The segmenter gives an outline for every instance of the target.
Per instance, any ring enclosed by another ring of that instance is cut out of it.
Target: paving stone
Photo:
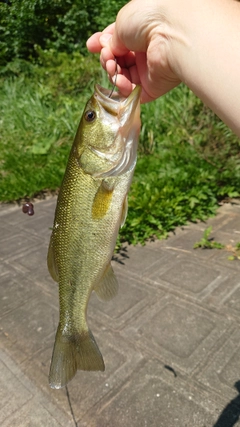
[[[225,314],[227,316],[235,318],[239,321],[240,315],[240,282],[239,275],[237,274],[231,276],[229,280],[227,280],[221,284],[222,285],[211,294],[206,302],[213,305],[218,306],[218,310]]]
[[[143,348],[160,358],[168,364],[172,364],[177,368],[189,374],[208,353],[215,343],[228,328],[230,322],[226,319],[189,302],[188,303],[173,296],[168,295],[160,299],[150,310],[146,309],[137,319],[132,321],[121,333],[126,338],[130,336],[133,341]]]
[[[107,328],[99,325],[90,320],[89,324],[103,356],[105,364],[105,372],[90,372],[78,371],[73,380],[69,383],[68,387],[71,398],[71,402],[74,412],[76,418],[80,418],[99,401],[112,390],[120,386],[132,373],[136,368],[142,359],[142,355],[140,351],[136,351],[130,344],[117,333],[110,333]],[[32,381],[36,381],[42,385],[45,393],[55,400],[56,404],[68,413],[69,408],[64,390],[52,390],[48,384],[48,377],[50,362],[54,341],[53,339],[51,345],[35,354],[30,360],[26,361],[22,364],[23,371],[28,373]]]
[[[212,265],[212,261],[197,260],[195,257],[176,252],[169,254],[167,261],[164,264],[160,265],[155,264],[149,273],[145,276],[145,280],[150,284],[159,289],[172,292],[182,296],[183,294],[195,300],[200,301],[207,297],[211,293],[224,281],[230,278],[231,271],[218,265]]]
[[[208,226],[212,226],[214,231],[222,229],[227,230],[228,228],[228,223],[236,218],[239,214],[239,207],[233,206],[233,205],[229,203],[230,204],[225,203],[227,204],[222,205],[218,211],[216,216],[214,216],[208,219],[204,222],[200,222],[200,224],[201,228],[205,230]],[[206,228],[205,226],[206,223]]]
[[[189,230],[189,231],[178,237],[173,236],[169,239],[167,241],[166,245],[167,249],[173,249],[181,251],[186,253],[190,253],[196,257],[199,258],[208,259],[212,257],[214,252],[218,250],[216,249],[209,250],[205,249],[206,250],[200,249],[194,249],[194,244],[202,239],[203,234],[203,230]]]
[[[224,304],[226,307],[230,309],[231,313],[233,309],[236,313],[236,314],[240,315],[240,280],[237,285],[233,288],[231,292],[227,297],[224,302]]]
[[[23,279],[23,278],[20,279],[11,275],[6,275],[1,278],[0,295],[0,303],[1,309],[0,314],[0,318],[4,316],[4,315],[18,307],[20,307],[28,301],[36,296],[37,291],[33,285],[32,281],[30,281],[27,277]]]
[[[27,402],[32,398],[32,394],[26,388],[15,376],[8,367],[7,367],[0,358],[0,423],[2,426],[3,420],[23,406]]]
[[[0,203],[0,216],[4,218],[5,216],[8,217],[10,212],[17,212],[19,208],[19,207],[17,203]]]
[[[51,302],[58,307],[59,293],[58,291],[59,287],[57,283],[52,279],[47,269],[46,261],[41,267],[35,274],[34,283],[39,287],[45,292],[50,295],[51,295]]]
[[[3,396],[1,396],[0,411],[0,418],[2,427],[22,426],[23,427],[27,426],[32,427],[53,426],[72,427],[72,420],[70,416],[65,416],[64,412],[53,403],[50,397],[46,398],[39,388],[35,386],[16,364],[13,359],[8,356],[4,350],[0,348],[0,370],[1,374],[0,383],[0,395],[3,391]],[[4,382],[1,380],[4,378]]]
[[[229,269],[230,270],[234,271],[239,273],[240,269],[240,260],[234,260],[232,261],[227,258],[233,253],[222,250],[215,254],[214,254],[211,260],[212,264],[216,266],[216,265],[220,265]]]
[[[185,290],[190,291],[194,293],[199,293],[203,291],[207,286],[218,279],[220,272],[203,264],[195,262],[187,257],[183,257],[177,260],[171,267],[158,277],[158,274],[153,273],[149,276],[152,280],[161,279]]]
[[[113,265],[120,284],[118,296],[108,303],[101,303],[93,293],[90,301],[88,313],[89,325],[98,343],[106,365],[106,372],[85,372],[79,371],[68,387],[73,408],[79,427],[132,427],[145,426],[156,427],[233,427],[240,426],[239,342],[240,285],[239,276],[240,262],[231,262],[227,260],[228,253],[224,251],[211,251],[205,255],[202,250],[192,250],[192,244],[202,236],[202,232],[211,224],[214,238],[225,243],[239,241],[240,207],[227,205],[221,208],[217,217],[210,220],[181,228],[167,240],[150,242],[144,247],[132,247],[127,245]],[[0,254],[1,260],[0,274],[0,423],[4,426],[73,426],[70,410],[65,389],[53,390],[48,386],[48,373],[59,313],[58,300],[58,285],[50,278],[46,264],[46,255],[56,202],[55,198],[35,203],[35,214],[32,218],[24,215],[18,206],[0,207]]]
[[[0,236],[3,234],[2,238],[11,236],[11,235],[14,230],[14,233],[21,232],[27,239],[29,235],[36,235],[39,237],[45,237],[45,239],[49,239],[51,232],[50,228],[52,227],[54,216],[55,208],[56,200],[53,204],[53,202],[46,207],[46,203],[38,203],[34,205],[35,213],[32,217],[26,214],[23,214],[21,206],[9,212],[1,215],[1,228],[4,228],[5,230]]]
[[[18,253],[24,252],[27,249],[32,248],[38,245],[40,241],[39,237],[36,236],[36,237],[19,233],[1,241],[0,252],[0,259],[6,259]]]
[[[214,389],[223,395],[228,399],[235,399],[237,396],[237,390],[240,394],[240,376],[238,367],[240,366],[240,332],[238,327],[230,331],[224,342],[219,343],[219,348],[217,348],[215,352],[211,354],[207,363],[205,363],[197,377],[202,383],[214,390]],[[240,410],[240,402],[238,397],[238,404]]]
[[[142,282],[141,283],[135,279],[129,278],[124,275],[117,274],[119,285],[119,292],[115,298],[108,302],[100,302],[93,291],[89,305],[89,312],[92,317],[107,325],[111,328],[119,330],[126,324],[128,323],[130,319],[138,314],[146,305],[152,305],[155,301],[155,296],[151,295],[148,287]],[[162,293],[158,293],[160,298]]]
[[[12,228],[10,228],[5,225],[6,226],[1,226],[0,229],[0,234],[1,242],[6,239],[10,237],[11,236],[16,234],[16,230],[15,230]]]
[[[32,427],[58,427],[62,425],[51,415],[49,413],[43,406],[39,404],[38,398],[35,398],[23,406],[21,408],[17,413],[15,413],[2,423],[2,427],[23,427],[27,426]]]
[[[240,314],[239,292],[238,291],[240,281],[239,280],[239,274],[233,272],[233,274],[229,273],[228,277],[219,284],[219,286],[214,289],[210,294],[206,296],[204,302],[206,305],[215,306],[219,310],[223,311],[225,308],[229,317],[233,315],[239,316]],[[229,308],[231,309],[229,312]]]
[[[8,265],[3,262],[1,262],[0,265],[0,279],[2,282],[2,277],[10,272],[8,271],[10,270]]]
[[[1,212],[1,223],[4,224],[8,225],[9,231],[13,226],[17,228],[18,228],[20,224],[28,221],[32,219],[33,217],[23,214],[21,206],[17,205],[8,210],[6,209]]]
[[[172,237],[168,240],[168,244],[165,245],[167,249],[174,249],[180,251],[184,253],[188,253],[192,255],[198,259],[211,260],[215,257],[216,258],[224,253],[226,257],[229,255],[228,252],[223,249],[218,249],[198,248],[194,249],[194,244],[200,241],[203,236],[203,232],[200,230],[192,230],[179,237]],[[224,245],[232,245],[233,247],[237,244],[240,239],[240,235],[218,231],[214,230],[209,237],[214,239],[214,241],[220,243]]]
[[[19,227],[22,231],[22,233],[24,233],[27,235],[31,234],[32,235],[43,236],[46,240],[50,240],[51,231],[50,227],[51,228],[53,224],[53,218],[44,213],[42,216],[36,215],[35,215],[29,219],[31,220],[25,221],[26,222],[20,224]]]
[[[36,218],[39,215],[45,214],[50,215],[53,219],[54,215],[57,201],[57,196],[53,196],[43,200],[41,200],[34,202],[34,206]]]
[[[127,271],[130,275],[135,276],[141,277],[150,270],[154,264],[164,263],[164,261],[166,258],[166,253],[160,249],[157,252],[152,250],[147,247],[140,246],[134,247],[129,246],[126,252],[127,257],[122,261],[125,265],[116,266],[116,262],[113,267],[119,268],[124,273]]]
[[[0,327],[2,332],[7,338],[7,340],[14,344],[15,349],[18,350],[19,356],[19,360],[23,360],[25,358],[38,351],[39,349],[44,347],[46,337],[53,333],[52,314],[53,310],[56,309],[51,303],[48,296],[42,294],[40,298],[38,293],[37,298],[36,298],[26,302],[0,319]]]
[[[221,225],[220,229],[224,230],[224,232],[231,233],[233,234],[234,233],[238,235],[239,238],[240,236],[240,227],[239,214],[238,214],[226,224],[222,225],[224,224]]]
[[[48,247],[46,243],[39,243],[37,240],[36,245],[19,253],[15,254],[7,259],[8,264],[9,264],[23,272],[29,273],[31,271],[34,280],[35,276],[39,274],[44,275],[49,274],[47,268],[47,255]]]
[[[162,373],[162,368],[157,361],[150,360],[139,369],[133,373],[130,380],[120,389],[108,396],[95,407],[94,414],[91,410],[81,421],[81,427],[118,427],[122,426],[129,427],[194,427],[209,427],[213,425],[214,421],[214,417],[209,410],[209,405],[213,411],[217,408],[208,401],[208,405],[206,405],[206,396],[202,395],[176,378],[174,382],[170,383]]]

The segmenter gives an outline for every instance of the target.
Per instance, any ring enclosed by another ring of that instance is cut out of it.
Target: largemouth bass
[[[138,137],[140,129],[140,95],[141,89],[138,85],[127,99],[115,93],[109,98],[109,91],[96,84],[95,92],[86,105],[77,132],[70,154],[65,174],[58,198],[53,228],[48,251],[48,268],[52,277],[59,285],[60,318],[55,340],[49,376],[50,387],[58,389],[66,385],[74,376],[77,370],[104,371],[104,361],[94,338],[87,324],[87,307],[93,289],[101,300],[109,300],[117,294],[118,284],[111,265],[111,260],[120,226],[124,224],[127,213],[127,196],[133,175],[136,162]]]

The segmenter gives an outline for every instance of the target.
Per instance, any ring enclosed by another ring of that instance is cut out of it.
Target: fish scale
[[[59,323],[56,335],[50,369],[49,380],[51,388],[61,388],[69,382],[78,370],[105,370],[104,362],[96,342],[87,324],[87,306],[93,289],[99,298],[107,301],[116,295],[118,287],[117,281],[111,266],[111,260],[115,246],[118,232],[126,217],[127,211],[127,196],[135,168],[138,137],[140,128],[140,87],[136,87],[127,99],[115,94],[114,100],[107,97],[107,90],[97,85],[93,95],[86,105],[70,154],[65,174],[58,197],[53,228],[48,251],[48,266],[51,276],[59,285],[59,302],[60,308]]]

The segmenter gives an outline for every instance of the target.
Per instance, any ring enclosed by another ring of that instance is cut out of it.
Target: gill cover
[[[104,178],[118,176],[134,168],[136,163],[138,138],[140,129],[140,99],[141,87],[137,85],[128,98],[121,97],[117,92],[113,93],[111,98],[109,98],[110,91],[96,84],[94,94],[87,105],[83,117],[86,122],[84,136],[88,137],[84,144],[84,148],[81,153],[80,164],[84,171],[98,178]],[[91,119],[93,114],[95,119]]]

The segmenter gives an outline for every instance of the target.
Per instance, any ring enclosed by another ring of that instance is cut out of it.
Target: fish
[[[110,91],[96,84],[93,95],[86,105],[72,146],[57,202],[53,227],[48,250],[47,263],[51,277],[59,286],[59,320],[50,367],[49,382],[51,388],[56,389],[64,387],[75,375],[77,370],[92,371],[104,371],[105,367],[102,355],[87,322],[87,308],[93,290],[99,299],[105,301],[111,300],[118,292],[118,283],[111,264],[111,260],[114,250],[119,229],[124,223],[127,215],[128,205],[127,198],[137,159],[137,148],[140,129],[140,100],[141,86],[136,86],[128,97],[123,97],[117,91],[110,95]]]

